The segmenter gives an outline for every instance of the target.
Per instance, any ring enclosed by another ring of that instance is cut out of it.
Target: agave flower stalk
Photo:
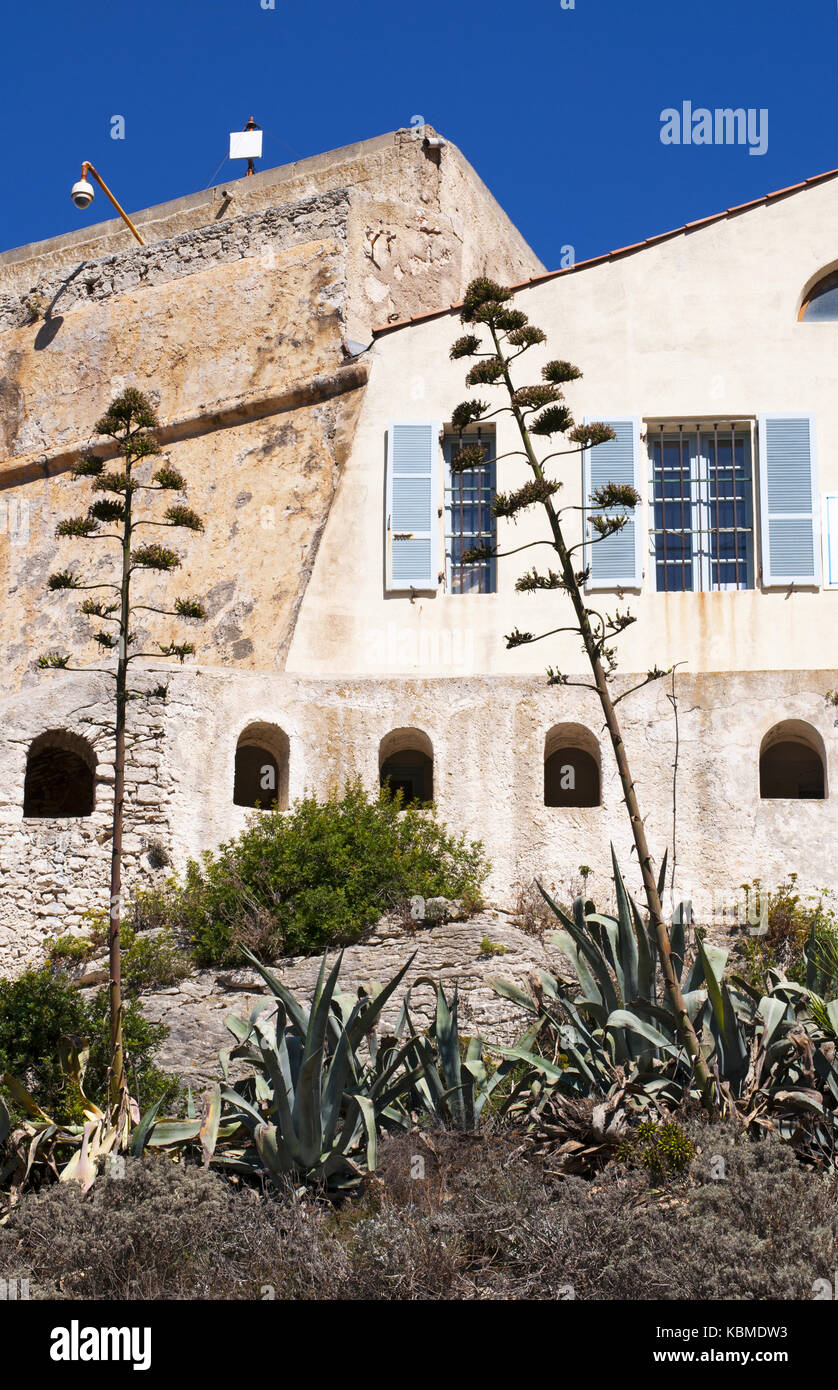
[[[455,408],[451,420],[458,431],[500,413],[512,413],[523,448],[514,452],[527,461],[533,478],[516,492],[497,495],[495,514],[513,519],[528,506],[540,505],[546,515],[551,539],[547,542],[558,556],[559,568],[544,575],[532,570],[518,585],[521,592],[544,588],[563,590],[571,602],[575,623],[540,635],[516,630],[507,637],[507,647],[518,647],[565,630],[579,633],[593,678],[592,688],[599,699],[614,754],[638,860],[668,1003],[699,1083],[705,1108],[715,1110],[715,1087],[674,968],[668,928],[616,708],[625,694],[613,698],[608,681],[617,664],[612,640],[633,621],[629,614],[604,615],[589,607],[583,590],[589,571],[575,568],[574,554],[581,546],[568,543],[555,499],[562,483],[545,472],[545,464],[558,457],[575,454],[615,436],[606,424],[575,426],[561,387],[582,375],[569,361],[552,360],[542,368],[540,384],[516,387],[512,378],[512,363],[526,351],[547,341],[544,331],[529,323],[527,314],[509,305],[513,292],[488,279],[477,279],[469,285],[460,317],[463,324],[484,326],[489,332],[490,345],[473,331],[455,341],[450,357],[476,359],[465,378],[468,387],[483,385],[505,390],[507,403],[494,411],[487,401],[468,399]],[[623,529],[640,497],[632,487],[610,484],[597,490],[592,499],[603,514],[588,518],[594,534],[587,543],[593,545]],[[534,441],[566,435],[570,445],[539,458]],[[453,471],[474,467],[473,446],[466,444],[452,460]],[[552,684],[581,684],[550,668],[547,673]],[[485,548],[464,555],[464,563],[478,562],[488,556]],[[644,685],[666,673],[654,668],[639,685]]]

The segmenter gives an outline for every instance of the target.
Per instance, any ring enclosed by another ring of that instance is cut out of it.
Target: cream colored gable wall
[[[569,358],[585,373],[566,393],[576,419],[626,416],[724,419],[778,412],[815,415],[820,494],[838,490],[838,324],[797,322],[803,292],[822,271],[838,263],[838,180],[832,180],[624,257],[520,290],[516,301],[548,335],[548,351],[528,352],[518,384],[539,379],[539,366],[548,357]],[[353,450],[344,472],[291,649],[289,669],[310,673],[524,674],[552,664],[569,671],[583,669],[577,639],[563,636],[507,653],[501,635],[515,627],[537,632],[561,625],[563,604],[557,594],[516,595],[516,576],[549,551],[531,551],[499,562],[497,595],[453,596],[440,587],[435,596],[384,595],[383,527],[386,429],[389,419],[447,419],[465,392],[463,363],[448,361],[449,345],[463,330],[455,313],[405,327],[378,338]],[[682,661],[692,672],[816,668],[833,663],[838,644],[838,591],[657,594],[651,589],[646,539],[644,591],[629,602],[639,621],[620,641],[621,669],[631,672]],[[536,512],[498,526],[502,549],[544,536],[542,517]],[[581,464],[575,455],[561,467],[563,504],[580,505]],[[499,465],[499,486],[506,491],[529,477],[521,460]],[[518,444],[503,415],[498,425],[498,454]],[[612,612],[619,601],[611,594],[602,603]]]

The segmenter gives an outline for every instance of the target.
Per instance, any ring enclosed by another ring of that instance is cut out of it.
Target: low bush
[[[48,944],[47,953],[49,960],[56,963],[66,963],[71,965],[84,962],[95,952],[96,948],[92,940],[87,937],[70,934],[66,934],[57,938]]]
[[[835,1181],[797,1165],[791,1150],[773,1138],[747,1143],[737,1127],[691,1122],[687,1133],[697,1153],[687,1173],[665,1176],[612,1164],[591,1183],[578,1178],[555,1179],[537,1163],[525,1160],[502,1134],[409,1133],[385,1142],[379,1171],[361,1196],[334,1208],[311,1197],[301,1202],[290,1190],[273,1199],[232,1185],[214,1174],[159,1156],[127,1159],[123,1178],[103,1178],[83,1201],[74,1184],[57,1184],[22,1200],[0,1232],[0,1263],[7,1278],[29,1278],[31,1297],[143,1299],[148,1298],[410,1300],[441,1299],[718,1300],[811,1300],[817,1279],[832,1280],[838,1221]]]
[[[738,954],[742,963],[741,973],[756,989],[764,986],[766,971],[771,968],[781,968],[788,978],[798,983],[806,982],[806,963],[804,953],[813,929],[817,963],[832,983],[831,999],[838,990],[838,917],[828,901],[829,893],[803,895],[797,886],[796,875],[792,874],[774,890],[764,889],[759,880],[743,885],[751,928],[741,941]],[[761,933],[753,929],[758,926],[767,928]]]
[[[77,1100],[68,1087],[59,1062],[59,1043],[63,1036],[88,1038],[90,1052],[85,1088],[90,1098],[102,1103],[106,1096],[110,1051],[107,989],[100,989],[91,1001],[86,1001],[62,974],[46,966],[26,972],[14,981],[0,980],[0,1072],[9,1071],[33,1093],[42,1109],[57,1119],[67,1121],[81,1118]],[[152,1055],[168,1033],[164,1025],[149,1024],[134,1001],[128,1000],[124,1015],[124,1043],[132,1092],[144,1109],[162,1097],[166,1105],[180,1093],[178,1078],[161,1071],[153,1065]]]
[[[644,1167],[651,1175],[660,1177],[681,1172],[688,1168],[695,1155],[694,1146],[680,1125],[673,1121],[644,1120],[638,1125],[635,1131],[617,1147],[616,1158],[627,1165]]]
[[[188,976],[192,968],[192,961],[181,949],[171,928],[163,928],[151,935],[133,933],[123,952],[122,963],[122,978],[124,990],[128,997],[170,987]]]
[[[385,790],[372,796],[356,782],[323,802],[306,796],[288,812],[257,811],[243,835],[188,865],[184,881],[169,884],[168,922],[190,938],[200,965],[229,965],[241,962],[240,945],[247,945],[263,961],[284,954],[311,954],[358,939],[385,911],[405,905],[412,896],[458,898],[469,911],[481,906],[480,890],[489,868],[481,844],[447,832],[430,806],[407,805]]]
[[[177,983],[189,975],[193,967],[192,958],[183,950],[172,928],[149,922],[146,894],[132,904],[131,915],[121,923],[120,934],[122,981],[124,994],[129,997],[166,988]],[[90,935],[66,935],[55,940],[49,945],[47,953],[50,964],[59,968],[81,965],[92,957],[106,955],[108,947],[107,919],[104,913],[87,913]]]

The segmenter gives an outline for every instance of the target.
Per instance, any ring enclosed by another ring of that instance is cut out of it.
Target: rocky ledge
[[[394,1025],[406,987],[425,975],[442,981],[448,995],[458,986],[460,1033],[505,1043],[514,1042],[526,1028],[529,1019],[522,1010],[493,991],[491,980],[502,976],[524,987],[539,970],[562,971],[568,964],[548,939],[520,931],[503,912],[487,910],[466,920],[417,925],[415,931],[406,931],[403,922],[382,921],[363,943],[345,947],[339,987],[345,992],[387,981],[414,955],[403,986],[383,1014],[384,1027]],[[195,1088],[219,1077],[217,1052],[233,1043],[223,1021],[232,1014],[247,1018],[253,1009],[272,1008],[269,992],[256,971],[197,970],[178,985],[141,997],[140,1006],[149,1021],[165,1023],[170,1032],[156,1059],[159,1065],[178,1074]],[[278,960],[271,968],[303,1002],[311,998],[321,961],[314,957],[291,957]],[[434,1006],[434,992],[425,984],[413,991],[412,1002],[416,1022],[428,1022]]]

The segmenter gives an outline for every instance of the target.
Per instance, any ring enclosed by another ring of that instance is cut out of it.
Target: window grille
[[[750,424],[650,425],[648,429],[653,517],[651,538],[657,591],[672,592],[749,589],[754,587],[754,549],[752,449]]]
[[[443,444],[446,474],[445,481],[445,534],[446,580],[448,592],[454,594],[493,593],[497,589],[496,561],[493,557],[479,563],[463,565],[462,556],[467,551],[481,547],[494,548],[497,543],[497,523],[492,509],[496,494],[495,434],[479,430],[462,435],[445,434]],[[483,463],[466,471],[451,473],[450,459],[463,445],[480,443],[484,451]]]

